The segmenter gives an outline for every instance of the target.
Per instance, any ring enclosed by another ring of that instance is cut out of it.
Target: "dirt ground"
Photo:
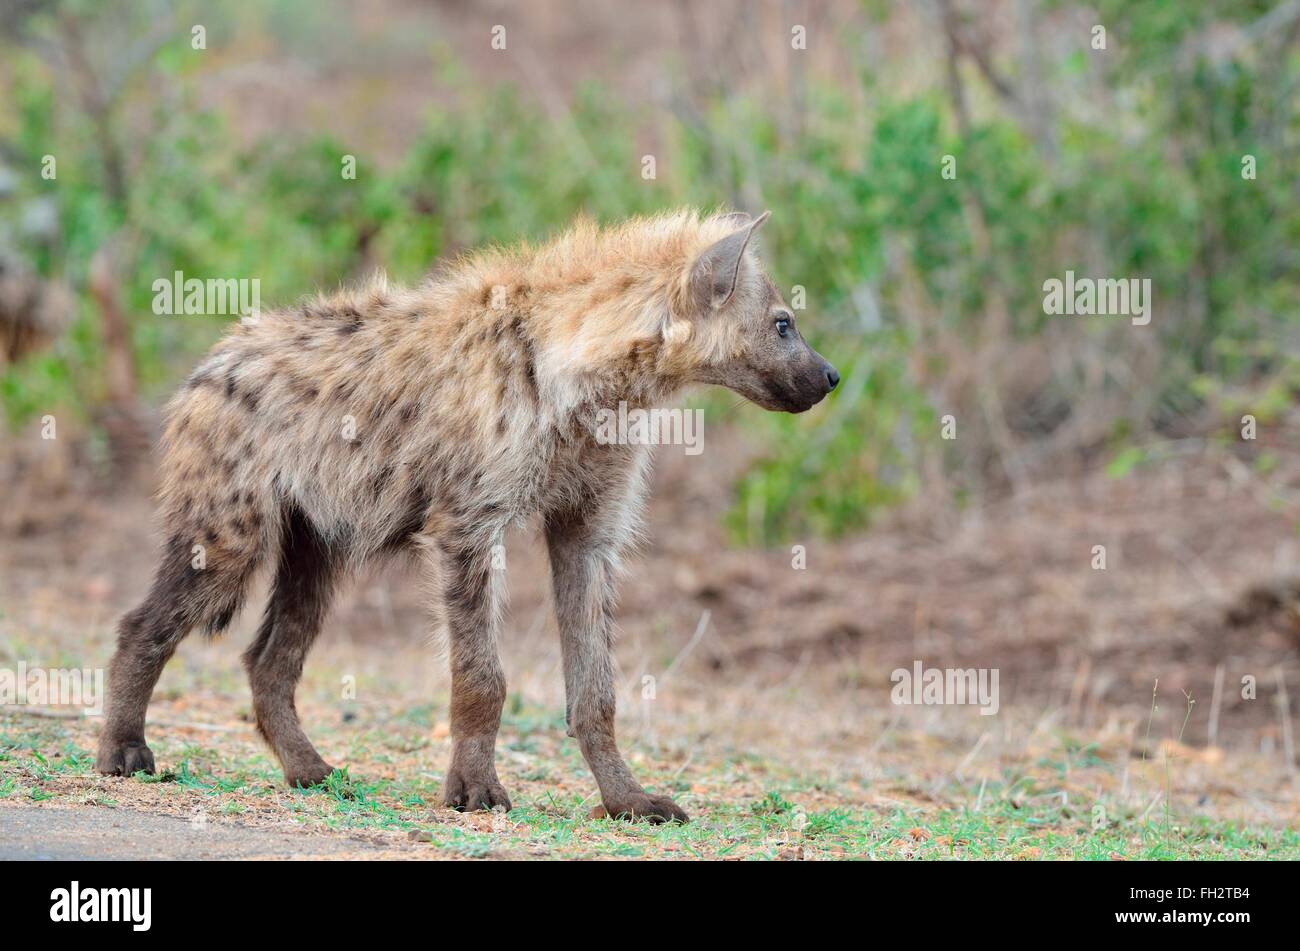
[[[632,562],[621,608],[621,740],[637,774],[675,796],[697,820],[683,831],[650,830],[588,817],[599,799],[573,742],[563,737],[563,691],[542,553],[527,532],[508,540],[510,603],[502,644],[511,691],[498,758],[516,809],[508,816],[461,816],[437,805],[447,755],[448,676],[422,603],[418,570],[399,566],[357,580],[341,597],[298,693],[304,724],[328,761],[349,771],[330,791],[287,791],[253,729],[239,655],[258,619],[254,606],[216,643],[190,637],[164,675],[151,708],[150,740],[163,770],[161,783],[98,777],[89,766],[99,722],[20,706],[0,707],[0,856],[281,857],[607,856],[706,857],[1064,857],[1293,856],[1300,854],[1292,714],[1299,692],[1300,601],[1295,586],[1300,460],[1284,452],[1265,474],[1227,449],[1197,444],[1115,479],[1097,471],[1036,486],[1016,498],[957,515],[913,507],[865,536],[838,541],[806,539],[806,568],[794,568],[789,548],[755,552],[729,547],[719,526],[731,477],[748,450],[725,434],[700,458],[661,449],[644,550]],[[75,471],[33,481],[8,497],[0,556],[0,666],[101,667],[110,655],[115,618],[144,593],[156,550],[146,489],[99,491]],[[891,672],[920,660],[928,667],[998,668],[1001,709],[992,717],[975,709],[891,704]],[[1106,568],[1094,568],[1094,545],[1106,546]]]
[[[327,836],[299,831],[270,831],[227,824],[208,826],[172,817],[118,809],[107,820],[101,812],[51,807],[8,806],[0,809],[0,860],[129,860],[146,856],[158,859],[279,859],[326,860],[341,857],[395,858],[409,853],[413,846],[402,850],[356,836]]]

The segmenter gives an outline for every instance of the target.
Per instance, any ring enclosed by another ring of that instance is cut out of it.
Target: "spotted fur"
[[[569,731],[579,739],[610,813],[685,820],[672,800],[645,795],[624,764],[614,741],[613,602],[619,555],[635,534],[649,457],[646,446],[601,444],[595,437],[601,409],[658,405],[692,382],[723,383],[768,408],[801,411],[825,394],[832,371],[793,331],[796,346],[772,332],[772,316],[789,313],[755,257],[750,238],[762,219],[684,211],[602,229],[586,220],[547,244],[483,251],[455,262],[412,290],[378,280],[237,326],[196,367],[170,404],[163,438],[159,506],[166,537],[163,560],[146,603],[124,618],[111,671],[109,712],[97,766],[110,774],[154,768],[143,734],[144,710],[164,663],[191,628],[221,631],[239,609],[250,578],[263,563],[277,564],[271,599],[255,642],[246,653],[257,723],[293,785],[319,783],[330,770],[303,733],[292,700],[306,654],[321,627],[335,582],[359,565],[404,551],[419,551],[437,570],[453,677],[451,720],[453,751],[444,794],[449,805],[472,809],[510,805],[493,766],[494,744],[506,687],[495,644],[500,584],[489,554],[508,526],[540,513],[551,557],[564,658]]]

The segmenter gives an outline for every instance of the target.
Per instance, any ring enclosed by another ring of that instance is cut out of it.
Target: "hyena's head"
[[[709,230],[723,233],[697,255],[684,279],[681,309],[690,328],[688,347],[692,354],[691,381],[723,385],[768,410],[801,413],[820,402],[839,382],[839,373],[803,339],[793,313],[763,269],[750,243],[753,235],[770,214],[766,212],[755,220],[742,213],[722,215],[704,223]]]

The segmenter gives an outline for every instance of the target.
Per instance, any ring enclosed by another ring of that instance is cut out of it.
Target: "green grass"
[[[307,829],[331,833],[367,832],[391,837],[396,846],[432,856],[479,857],[785,859],[1032,860],[1300,859],[1300,831],[1242,825],[1174,813],[1167,826],[1162,807],[1141,813],[1106,799],[1084,800],[1064,787],[1065,776],[1087,769],[1113,769],[1097,748],[1067,740],[1060,757],[1038,758],[1033,776],[1007,771],[999,782],[951,783],[934,793],[935,802],[870,808],[868,789],[855,783],[795,774],[749,755],[699,762],[688,782],[667,769],[641,769],[652,790],[672,793],[695,817],[686,825],[655,825],[589,817],[595,798],[571,743],[562,743],[548,768],[501,773],[516,802],[509,814],[459,815],[441,807],[441,775],[413,764],[414,726],[367,732],[355,738],[367,752],[311,790],[287,790],[269,754],[253,744],[223,744],[223,749],[153,738],[161,772],[123,782],[96,776],[84,724],[11,718],[0,724],[0,801],[66,803],[87,808],[130,808],[186,814],[199,806],[218,823],[282,813]],[[548,718],[517,716],[502,747],[542,745],[553,724]],[[754,775],[765,777],[757,792],[727,796],[727,790],[754,787]]]

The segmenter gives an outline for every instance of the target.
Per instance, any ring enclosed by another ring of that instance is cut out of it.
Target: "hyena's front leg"
[[[499,805],[509,811],[511,803],[495,772],[495,743],[506,693],[506,683],[497,648],[495,600],[498,596],[489,551],[446,544],[441,550],[440,575],[444,592],[445,618],[448,628],[452,683],[450,726],[453,744],[451,759],[444,786],[444,804],[462,811],[489,810]]]
[[[645,818],[655,822],[688,821],[688,815],[669,797],[648,795],[633,776],[618,749],[615,737],[615,663],[613,653],[614,619],[614,543],[582,517],[571,515],[547,519],[546,532],[552,571],[567,696],[566,717],[569,735],[578,739],[585,758],[596,779],[607,814],[614,817]]]

